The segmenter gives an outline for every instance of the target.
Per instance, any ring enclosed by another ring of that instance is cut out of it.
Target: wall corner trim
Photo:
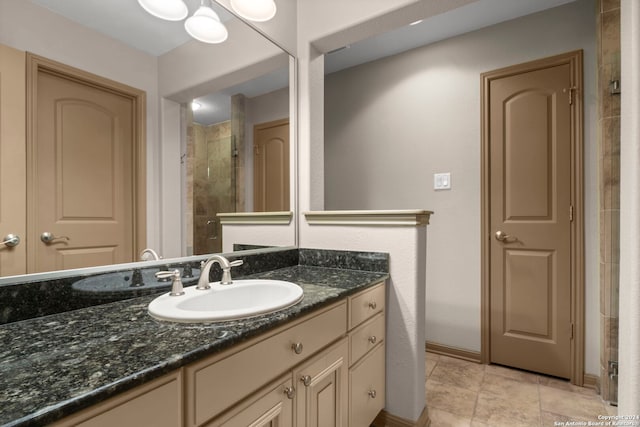
[[[410,226],[417,227],[429,225],[430,216],[434,213],[428,210],[356,210],[352,211],[346,210],[338,211],[318,211],[302,212],[308,224],[313,225],[324,225],[377,226]]]
[[[247,212],[225,213],[218,213],[217,215],[222,225],[227,225],[231,224],[238,225],[289,225],[293,216],[293,212],[289,211],[283,211],[281,212]]]

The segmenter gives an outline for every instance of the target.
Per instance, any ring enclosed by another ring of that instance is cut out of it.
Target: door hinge
[[[574,209],[573,205],[570,205],[569,210],[569,221],[572,222],[573,222],[574,218]]]
[[[575,91],[576,93],[577,87],[573,86],[572,87],[563,89],[564,94],[565,93],[568,93],[568,97],[569,105],[572,105],[573,103],[574,95]]]
[[[608,374],[611,380],[617,381],[618,377],[618,362],[616,361],[608,361]]]

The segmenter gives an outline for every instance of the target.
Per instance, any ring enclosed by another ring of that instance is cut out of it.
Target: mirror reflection
[[[140,173],[141,179],[125,192],[130,200],[131,215],[124,227],[128,249],[108,251],[111,242],[88,242],[61,228],[63,222],[82,221],[82,215],[56,217],[47,229],[34,225],[34,195],[25,182],[35,168],[24,157],[27,135],[2,133],[0,194],[8,195],[7,182],[14,191],[10,199],[0,199],[0,206],[12,206],[17,222],[8,223],[4,211],[0,223],[0,237],[11,234],[20,235],[21,245],[0,246],[0,277],[138,261],[141,250],[150,246],[166,257],[219,252],[221,247],[221,226],[215,219],[218,212],[246,212],[275,209],[270,200],[264,205],[254,190],[268,188],[274,182],[287,183],[280,190],[278,210],[289,210],[289,184],[288,137],[271,144],[263,150],[253,150],[256,134],[275,124],[289,123],[289,55],[213,1],[212,6],[230,33],[225,43],[210,45],[194,40],[185,32],[183,22],[163,21],[149,15],[135,1],[115,0],[108,2],[89,0],[3,0],[0,5],[0,64],[5,68],[7,55],[17,52],[24,69],[26,51],[142,92],[139,129],[142,151],[126,146],[126,166],[133,177]],[[96,167],[81,162],[70,182],[80,189],[109,181],[96,178]],[[18,102],[6,99],[9,72],[2,68],[2,103],[12,105],[26,123],[29,116],[23,89]],[[167,119],[176,120],[163,110],[165,100],[184,105],[178,114],[179,132],[167,134]],[[269,158],[278,157],[287,168],[260,170],[259,154]],[[94,214],[99,205],[75,200],[75,212]],[[35,247],[51,253],[51,262],[40,268],[36,262]],[[87,142],[96,139],[82,137],[73,152],[82,159],[80,148],[92,151]],[[8,157],[9,135],[15,152],[23,151],[22,157]],[[191,14],[200,6],[199,0],[185,0]],[[187,107],[193,99],[203,107],[195,112]],[[39,238],[46,230],[54,239],[47,241]],[[100,202],[107,206],[111,196],[104,194]],[[108,177],[110,168],[105,166],[99,173]],[[256,169],[267,182],[256,181]],[[108,140],[100,153],[109,153]],[[101,213],[103,222],[112,221]],[[82,251],[90,256],[78,257]]]
[[[289,106],[288,67],[282,67],[259,77],[224,90],[196,98],[186,105],[187,116],[187,188],[186,211],[190,213],[187,219],[187,251],[191,254],[202,254],[222,251],[222,226],[215,216],[219,213],[242,212],[289,211]]]

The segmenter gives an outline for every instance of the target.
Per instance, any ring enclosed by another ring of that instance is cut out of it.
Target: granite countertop
[[[387,273],[299,265],[252,275],[245,278],[265,278],[293,281],[304,288],[304,299],[294,306],[278,312],[240,321],[233,321],[210,324],[178,324],[154,320],[147,314],[147,305],[157,295],[140,297],[22,321],[0,326],[0,425],[9,426],[41,425],[52,422],[209,355],[227,348],[388,278]]]

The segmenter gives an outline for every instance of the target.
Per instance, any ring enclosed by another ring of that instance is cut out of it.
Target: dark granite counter
[[[11,426],[43,425],[57,420],[202,358],[269,330],[388,278],[388,273],[372,271],[332,268],[310,265],[296,265],[265,272],[249,275],[245,278],[267,278],[292,281],[303,287],[305,296],[301,302],[285,310],[240,321],[189,325],[156,321],[147,314],[147,305],[156,295],[139,297],[16,322],[0,326],[0,425]],[[322,258],[312,257],[307,264],[323,264]]]

